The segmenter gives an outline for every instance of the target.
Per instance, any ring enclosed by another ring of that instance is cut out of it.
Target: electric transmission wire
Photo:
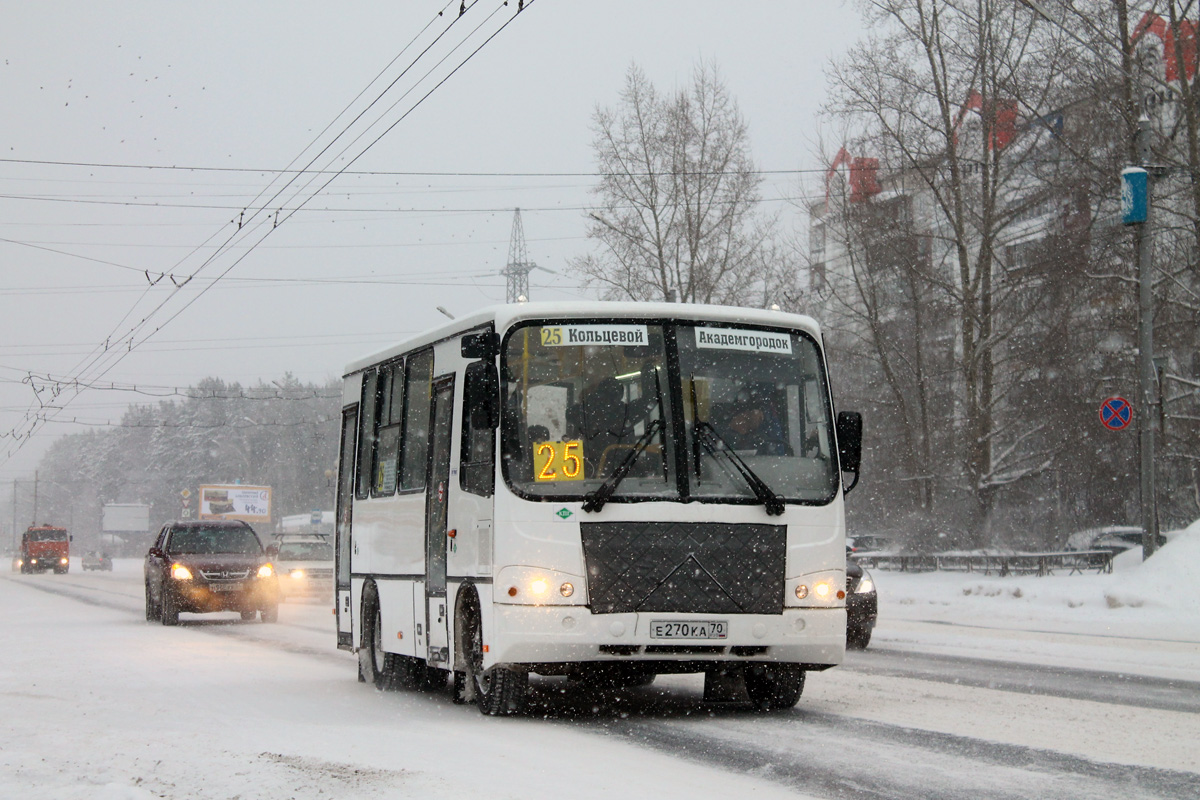
[[[531,6],[535,0],[520,3],[517,10],[495,31],[473,50],[447,74],[356,154],[340,169],[333,172],[332,176],[313,191],[307,191],[319,175],[311,176],[305,185],[292,194],[292,202],[297,202],[297,206],[280,221],[281,209],[275,211],[274,219],[263,219],[263,213],[302,175],[372,107],[457,23],[469,8],[473,8],[481,0],[474,0],[469,7],[463,1],[459,14],[434,41],[378,96],[309,161],[304,170],[298,172],[266,202],[254,209],[249,220],[245,219],[245,208],[239,218],[222,227],[237,223],[237,228],[196,269],[181,282],[171,273],[170,278],[175,287],[162,301],[114,342],[111,335],[96,347],[95,355],[82,361],[71,370],[73,383],[57,384],[52,389],[52,400],[56,400],[72,386],[76,386],[75,394],[49,410],[38,393],[36,406],[31,406],[24,420],[7,433],[0,434],[0,438],[8,438],[15,442],[0,465],[5,463],[25,446],[37,430],[61,413],[66,406],[85,389],[78,387],[78,382],[95,381],[104,376],[135,349],[146,342],[191,306],[255,250],[281,223],[286,221],[305,206],[408,116],[511,24],[525,8]],[[247,248],[210,282],[154,328],[139,338],[139,334],[145,332],[153,317],[163,310],[168,302],[220,256],[229,251],[235,243],[241,244],[251,239],[251,231],[261,230],[267,221],[271,223]],[[348,150],[376,125],[426,78],[507,5],[505,1],[461,41],[396,102],[345,147],[335,158],[342,158]],[[274,179],[254,200],[262,199],[274,184]],[[118,324],[117,328],[133,313],[136,303]],[[221,234],[219,230],[207,239],[202,247]],[[292,163],[296,162],[309,149],[311,144]],[[160,280],[169,273],[159,273]],[[308,196],[300,200],[302,192]],[[368,86],[375,84],[376,78]]]

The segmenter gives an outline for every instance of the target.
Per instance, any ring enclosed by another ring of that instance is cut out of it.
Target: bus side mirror
[[[493,360],[499,352],[499,336],[493,331],[489,330],[466,335],[461,338],[460,352],[464,359],[482,359]]]
[[[855,477],[853,482],[844,491],[850,491],[857,484],[861,461],[862,439],[862,415],[858,412],[839,412],[836,421],[836,432],[840,467],[842,471],[853,473]]]
[[[499,422],[499,384],[496,366],[490,361],[476,361],[467,367],[465,388],[467,405],[470,410],[470,425],[478,430],[497,428]]]

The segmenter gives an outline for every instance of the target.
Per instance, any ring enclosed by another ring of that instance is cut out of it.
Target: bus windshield
[[[503,423],[504,476],[512,489],[531,499],[586,499],[605,485],[615,501],[693,498],[713,502],[829,502],[836,488],[827,386],[815,340],[802,333],[714,325],[614,320],[528,324],[509,333],[504,350],[505,397]],[[686,436],[677,449],[677,430]],[[673,418],[682,409],[682,426]]]
[[[646,495],[660,497],[677,493],[667,432],[670,426],[665,344],[662,325],[615,322],[607,323],[570,323],[524,326],[509,336],[505,352],[506,394],[504,428],[504,459],[506,478],[519,493],[541,497],[581,496],[597,489],[631,458],[631,463],[614,496]]]
[[[687,424],[690,489],[693,498],[755,498],[756,492],[739,467],[743,467],[783,500],[824,502],[832,498],[836,486],[827,384],[815,342],[804,334],[697,325],[680,327],[677,337],[683,402]]]

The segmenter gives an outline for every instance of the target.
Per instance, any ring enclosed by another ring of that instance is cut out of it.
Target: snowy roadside
[[[1036,576],[945,572],[908,573],[872,570],[880,598],[879,619],[871,649],[912,651],[1200,681],[1200,525],[1199,521],[1177,535],[1144,565],[1139,550],[1128,551],[1114,559],[1114,573]]]

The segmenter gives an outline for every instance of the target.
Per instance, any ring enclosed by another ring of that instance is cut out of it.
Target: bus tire
[[[377,591],[373,583],[365,587],[363,595],[362,638],[358,652],[360,677],[363,681],[372,683],[378,690],[385,691],[395,689],[398,658],[382,649],[381,613],[379,605]]]
[[[482,666],[483,660],[482,624],[477,599],[473,597],[464,605],[458,652],[464,653],[466,671],[463,688],[471,690],[480,712],[487,716],[511,716],[523,713],[528,689],[528,672],[497,666],[484,670]]]
[[[801,696],[805,681],[805,671],[796,664],[770,663],[756,663],[745,666],[745,681],[747,694],[751,702],[761,711],[770,711],[787,709],[795,706]]]

